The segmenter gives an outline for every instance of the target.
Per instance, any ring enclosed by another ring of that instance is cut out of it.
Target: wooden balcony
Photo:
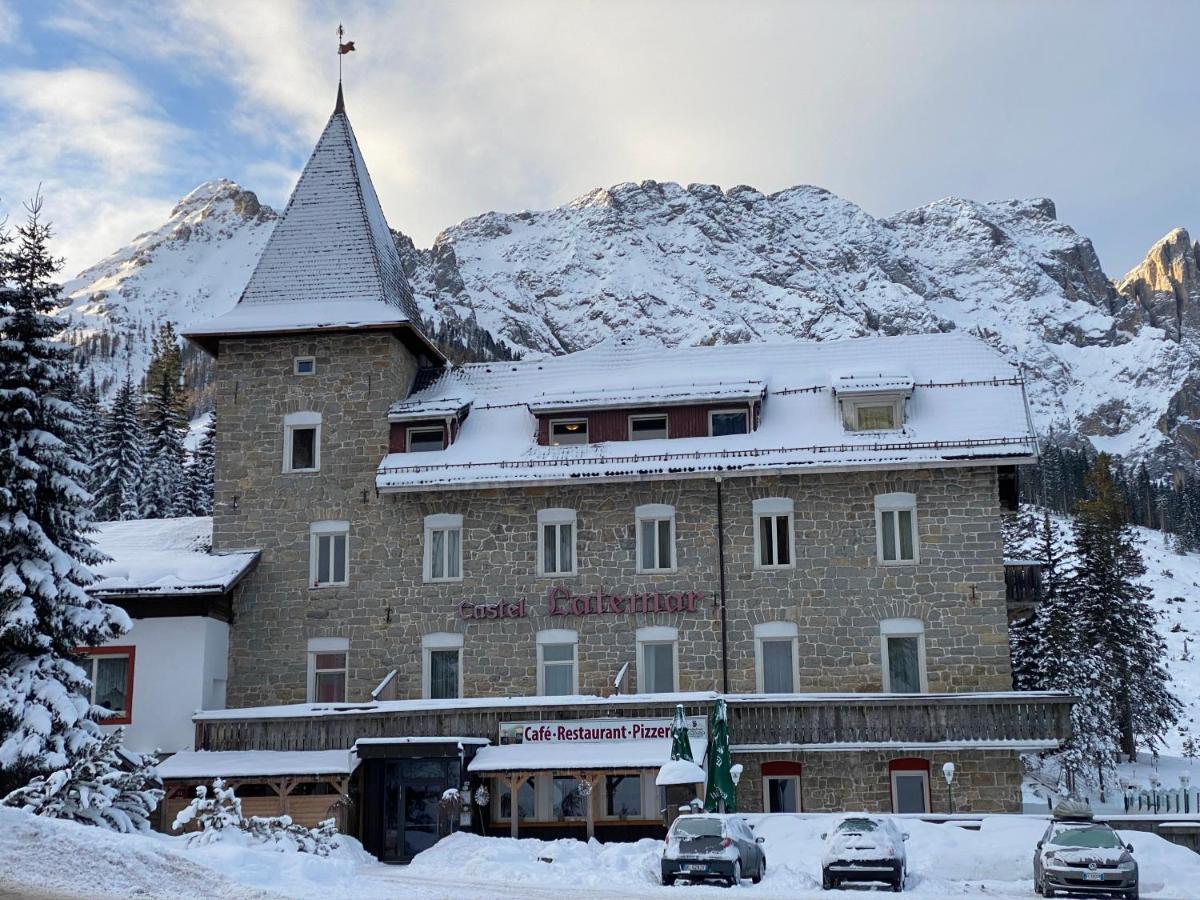
[[[1055,746],[1069,736],[1071,699],[1064,694],[1010,693],[892,695],[886,694],[728,695],[731,743],[736,747],[823,750],[909,747],[986,748],[1030,750]],[[436,701],[385,701],[376,703],[281,707],[203,712],[196,720],[196,748],[208,750],[317,750],[350,748],[358,738],[423,736],[434,737],[476,736],[497,739],[499,723],[604,718],[670,718],[678,702],[689,715],[707,715],[718,695],[711,693],[577,698],[574,703],[548,698],[483,698],[448,702],[440,708]]]

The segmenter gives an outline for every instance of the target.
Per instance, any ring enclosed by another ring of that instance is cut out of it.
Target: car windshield
[[[1049,842],[1058,847],[1089,849],[1114,849],[1121,846],[1118,836],[1111,828],[1097,825],[1074,827],[1061,827],[1054,830]]]
[[[675,821],[674,834],[677,838],[684,839],[703,837],[720,837],[722,833],[721,823],[719,819],[684,816]]]
[[[876,821],[864,818],[851,818],[843,821],[838,825],[836,830],[839,832],[859,832],[864,833],[873,832],[879,830],[880,825]]]

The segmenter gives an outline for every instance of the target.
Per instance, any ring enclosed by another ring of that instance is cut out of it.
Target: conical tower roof
[[[419,330],[420,317],[396,247],[345,110],[340,84],[336,105],[236,306],[229,313],[187,330],[187,334],[209,347],[216,336],[403,325]]]

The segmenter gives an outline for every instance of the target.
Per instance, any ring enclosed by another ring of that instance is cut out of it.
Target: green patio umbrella
[[[710,812],[714,811],[726,813],[737,813],[736,790],[731,771],[728,724],[726,705],[724,699],[718,699],[710,720],[709,745],[707,755],[707,771],[708,775],[705,798],[705,809]]]
[[[670,760],[685,760],[694,762],[688,730],[684,714],[684,709],[682,705],[677,705],[671,728],[671,742]]]

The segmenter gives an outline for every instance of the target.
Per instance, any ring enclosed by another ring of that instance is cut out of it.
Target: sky
[[[441,229],[478,213],[554,207],[600,186],[647,179],[753,186],[767,193],[800,183],[826,187],[879,217],[955,195],[980,200],[1046,196],[1056,201],[1059,218],[1094,240],[1107,274],[1118,278],[1176,225],[1200,234],[1200,2],[1164,0],[1154,3],[890,0],[708,2],[704,0],[400,0],[396,2],[289,2],[266,0],[0,0],[0,206],[13,221],[39,186],[69,276],[165,220],[177,200],[203,181],[229,177],[280,209],[332,108],[337,81],[336,28],[340,21],[357,50],[344,58],[346,105],[389,222],[427,247]]]

